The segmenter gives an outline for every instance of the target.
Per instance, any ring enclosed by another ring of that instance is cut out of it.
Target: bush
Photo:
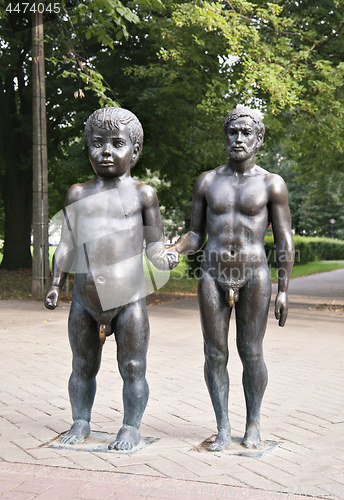
[[[293,236],[295,249],[295,260],[294,265],[300,265],[317,260],[344,260],[344,241],[340,240],[322,237],[308,237],[295,235]],[[273,236],[267,236],[265,239],[265,247],[269,266],[276,267],[274,248]]]

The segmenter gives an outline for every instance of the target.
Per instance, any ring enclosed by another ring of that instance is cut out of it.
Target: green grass
[[[292,271],[291,278],[295,278],[309,275],[319,273],[330,271],[342,268],[344,268],[344,261],[313,261],[315,262],[310,262],[306,264],[294,266]],[[270,273],[272,282],[277,282],[277,269],[271,269]]]

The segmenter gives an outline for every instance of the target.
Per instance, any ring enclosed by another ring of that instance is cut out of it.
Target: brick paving
[[[45,444],[70,427],[71,415],[67,387],[71,366],[71,355],[67,335],[68,304],[62,304],[54,311],[48,311],[38,301],[0,301],[0,338],[2,358],[0,369],[0,500],[50,499],[185,498],[215,499],[233,496],[261,496],[267,499],[298,495],[337,499],[344,498],[344,338],[344,311],[316,310],[316,304],[344,304],[344,270],[291,280],[290,310],[287,325],[282,329],[277,326],[271,308],[264,349],[269,373],[269,383],[263,402],[261,422],[262,439],[281,442],[271,454],[258,458],[222,455],[195,451],[195,447],[216,432],[215,418],[203,377],[203,346],[196,298],[149,307],[151,338],[148,357],[148,380],[150,388],[150,399],[142,421],[141,435],[160,439],[152,445],[131,455],[46,448]],[[105,345],[92,418],[92,430],[114,433],[120,428],[123,415],[121,391],[122,382],[117,369],[115,341],[109,336]],[[235,347],[235,322],[232,321],[229,335],[231,387],[229,409],[234,437],[243,437],[245,424],[244,400],[241,380],[241,365]]]

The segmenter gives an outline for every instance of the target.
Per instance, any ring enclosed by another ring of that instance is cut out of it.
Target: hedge
[[[310,237],[294,235],[295,257],[294,265],[298,265],[317,260],[344,260],[344,240],[340,240],[322,237]],[[187,272],[189,277],[198,277],[203,254],[203,250],[195,254],[186,256]],[[278,266],[275,261],[274,241],[272,235],[265,236],[265,249],[269,266],[273,268]]]

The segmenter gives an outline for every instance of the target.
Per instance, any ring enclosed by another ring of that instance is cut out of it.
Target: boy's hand
[[[60,288],[57,286],[52,285],[45,298],[45,302],[44,303],[46,308],[50,309],[54,309],[58,306],[58,302],[60,297]]]
[[[160,250],[155,253],[150,260],[151,260],[155,267],[160,270],[167,271],[174,269],[179,263],[179,255],[177,251],[173,249],[174,250],[168,249],[163,249],[165,250]]]
[[[175,249],[167,249],[166,251],[165,249],[166,256],[169,263],[169,269],[171,270],[173,269],[178,265],[180,261],[179,254]]]

